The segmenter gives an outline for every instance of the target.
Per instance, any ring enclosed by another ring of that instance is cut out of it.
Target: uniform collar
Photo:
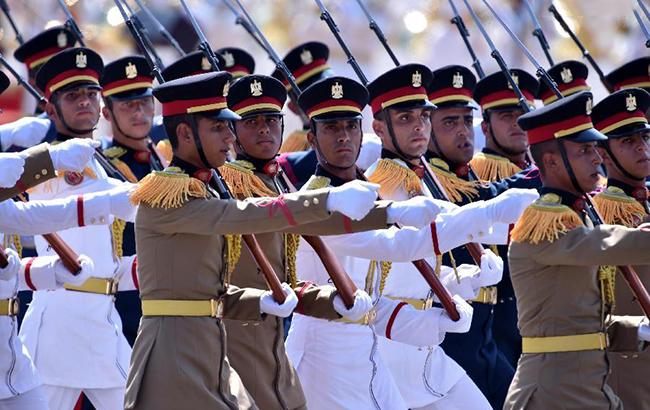
[[[179,168],[189,175],[207,184],[212,177],[212,170],[205,168],[200,168],[188,162],[183,160],[176,156],[175,155],[172,159],[170,166]]]
[[[471,171],[470,167],[468,163],[464,164],[459,164],[453,163],[443,158],[431,150],[427,150],[425,156],[427,159],[436,158],[446,163],[449,167],[449,171],[454,173],[458,177],[462,179],[466,180],[477,179],[475,178],[470,178]]]
[[[511,162],[521,169],[525,169],[529,167],[530,165],[526,162],[515,162],[511,160],[507,157],[500,153],[496,151],[486,147],[485,146],[482,150],[483,153],[486,154],[503,158]]]
[[[279,169],[279,165],[276,159],[274,158],[270,160],[264,160],[256,158],[243,154],[237,154],[237,160],[241,160],[249,162],[254,166],[254,170],[265,174],[272,177],[278,174]]]
[[[128,153],[132,154],[135,161],[139,163],[146,164],[150,164],[151,158],[151,152],[148,150],[137,150],[127,146],[114,139],[112,141],[112,146],[118,147],[124,149]]]
[[[646,185],[642,186],[634,186],[612,178],[608,178],[607,185],[616,187],[622,190],[627,195],[635,199],[645,206],[648,199],[648,189]]]
[[[328,178],[330,181],[330,185],[334,187],[338,187],[350,181],[346,180],[334,175],[325,169],[319,164],[317,164],[315,174],[316,176],[320,176]]]
[[[545,187],[541,187],[539,191],[541,196],[548,194],[554,194],[558,196],[561,200],[561,204],[568,206],[576,212],[580,214],[586,212],[586,207],[587,205],[585,199],[570,192],[555,188]]]

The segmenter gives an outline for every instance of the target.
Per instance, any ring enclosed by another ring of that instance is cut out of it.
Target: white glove
[[[30,117],[25,117],[13,122],[0,126],[0,146],[3,151],[6,150],[13,145],[24,148],[28,148],[37,145],[44,139],[51,124],[50,120],[46,118]]]
[[[647,318],[644,318],[640,325],[639,324],[638,333],[638,339],[646,342],[650,342],[650,326]]]
[[[17,252],[10,248],[6,248],[4,251],[7,256],[8,264],[5,268],[0,268],[0,280],[9,280],[15,277],[18,273],[20,269],[20,258]]]
[[[131,193],[136,187],[136,185],[131,183],[126,182],[119,185],[119,186],[108,191],[108,193],[110,200],[110,213],[120,219],[127,221],[134,221],[138,206],[132,205],[129,199]]]
[[[60,259],[55,264],[54,271],[56,283],[60,286],[67,284],[78,286],[82,285],[87,279],[93,275],[94,271],[94,263],[87,255],[79,255],[79,262],[81,266],[81,271],[76,275],[73,274],[66,269]]]
[[[490,249],[486,249],[481,257],[480,268],[480,273],[477,277],[478,283],[481,286],[489,286],[494,285],[500,282],[502,278],[504,264],[502,258],[493,253]]]
[[[264,292],[260,299],[260,311],[265,313],[283,318],[288,317],[294,310],[298,303],[298,299],[292,288],[287,283],[282,283],[282,288],[286,296],[284,303],[278,305],[270,291]]]
[[[25,159],[18,153],[2,153],[0,156],[0,188],[12,188],[20,178],[24,171]]]
[[[487,201],[488,209],[488,214],[492,223],[497,223],[512,224],[516,222],[527,207],[540,197],[536,189],[528,189],[512,188],[494,198]]]
[[[396,223],[402,226],[411,226],[419,228],[430,225],[441,211],[441,206],[438,201],[424,196],[417,196],[405,201],[393,202],[387,209],[387,223]]]
[[[473,311],[471,305],[458,295],[454,295],[452,298],[459,314],[460,318],[457,322],[453,322],[445,310],[440,317],[439,326],[440,331],[449,333],[464,333],[468,332],[471,326]]]
[[[354,295],[354,305],[348,310],[339,294],[333,299],[333,306],[336,312],[345,318],[352,321],[359,321],[367,313],[372,309],[372,300],[368,293],[363,290],[358,289]]]
[[[374,202],[378,196],[377,191],[380,185],[358,180],[354,180],[335,188],[331,188],[327,201],[327,209],[331,212],[338,212],[354,220],[360,220],[367,215],[370,210],[375,206]]]
[[[99,141],[88,138],[73,138],[56,145],[50,145],[49,150],[52,161],[55,169],[60,170],[82,172],[95,153],[95,149],[101,145]]]

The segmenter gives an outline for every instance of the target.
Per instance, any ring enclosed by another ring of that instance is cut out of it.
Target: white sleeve
[[[123,256],[119,262],[118,269],[115,276],[118,283],[118,291],[124,291],[139,290],[139,287],[137,277],[137,258],[136,254],[131,256]]]
[[[110,209],[110,203],[108,195],[95,195],[91,198],[86,198],[82,195],[50,200],[38,200],[22,203],[8,200],[0,203],[0,231],[5,233],[27,235],[43,234],[85,225],[101,225],[110,223],[109,215]]]
[[[439,322],[440,318],[443,313],[442,309],[434,307],[426,310],[418,310],[406,303],[398,300],[393,300],[382,296],[375,305],[376,317],[373,323],[373,331],[378,335],[399,342],[420,347],[438,345],[444,340],[445,332],[441,332],[439,328]]]
[[[24,117],[11,123],[0,125],[0,146],[3,152],[13,145],[24,148],[28,148],[36,145],[44,139],[50,126],[51,122],[49,119],[36,117]]]
[[[458,247],[471,242],[490,243],[486,239],[493,232],[492,225],[492,221],[487,217],[489,215],[485,201],[477,201],[440,214],[435,219],[438,240],[441,253],[444,253]]]
[[[440,280],[444,287],[453,295],[458,295],[467,301],[477,297],[481,287],[478,280],[478,276],[480,272],[480,268],[478,266],[470,264],[462,264],[457,266],[458,277],[452,268],[445,265],[442,265],[440,273]],[[438,297],[434,296],[434,300],[438,301]]]
[[[25,258],[21,259],[21,265],[19,275],[19,290],[30,290],[34,291],[41,290],[50,290],[62,287],[56,282],[55,271],[55,266],[60,257],[55,256],[45,256]]]

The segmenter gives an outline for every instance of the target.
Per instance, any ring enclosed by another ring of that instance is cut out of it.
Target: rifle
[[[530,0],[522,0],[530,16],[534,26],[535,27],[532,33],[537,38],[544,53],[549,63],[549,66],[553,66],[554,64],[552,57],[550,53],[550,47],[548,42],[544,34],[541,26],[529,1]]]
[[[231,0],[221,0],[226,6],[233,14],[235,17],[235,24],[242,26],[245,30],[264,51],[268,53],[268,51],[265,46],[255,33],[249,22],[241,15],[230,1]]]
[[[26,91],[36,99],[38,104],[44,104],[48,101],[41,95],[39,91],[28,82],[24,80],[20,74],[10,65],[2,53],[0,53],[0,64],[6,68],[10,73],[17,81],[19,85],[23,87]]]
[[[389,55],[395,66],[399,66],[400,64],[397,58],[391,48],[389,47],[388,42],[383,32],[369,12],[362,0],[356,0],[357,4],[358,4],[369,21],[369,27],[375,34],[378,39],[382,44],[384,48]]]
[[[148,8],[141,0],[134,0],[139,7],[156,26],[160,35],[167,40],[174,49],[178,52],[181,57],[185,55],[184,51],[176,40],[163,25]]]
[[[180,0],[181,5],[185,12],[200,42],[199,47],[198,47],[203,53],[210,63],[214,71],[220,71],[218,60],[214,52],[208,43],[207,39],[198,23],[193,14],[189,8],[185,0]]]
[[[556,20],[567,34],[568,34],[596,72],[602,82],[606,88],[610,93],[614,91],[612,86],[609,83],[605,77],[605,75],[592,56],[577,36],[569,26],[557,9],[552,3],[548,10],[551,12]]]
[[[643,285],[634,269],[630,266],[617,266],[618,269],[631,289],[643,311],[646,317],[650,317],[650,295]],[[587,214],[594,225],[599,225],[603,223],[603,219],[599,214],[592,199],[587,192],[583,196],[587,205]],[[521,49],[531,62],[535,66],[539,67],[539,63],[534,58],[531,54],[525,51],[525,47],[506,25],[498,16],[486,0],[483,0],[502,26],[513,36],[517,39],[516,44]],[[557,98],[564,98],[560,94]],[[545,73],[547,77],[549,75]]]
[[[650,33],[646,25],[639,14],[636,9],[633,9],[634,16],[638,23],[646,39],[646,48],[650,48]],[[650,20],[650,13],[645,5],[642,1],[636,0],[644,13],[646,18]]]
[[[0,0],[0,7],[5,15],[11,26],[15,34],[15,37],[19,44],[22,45],[24,44],[24,40],[12,16],[8,5],[6,0]]]
[[[64,24],[74,35],[81,46],[85,47],[84,37],[79,27],[75,21],[73,17],[64,0],[58,0],[58,2],[66,16],[66,20]]]
[[[470,35],[468,30],[453,1],[454,0],[448,0],[454,15],[450,21],[453,24],[457,26],[460,35],[469,53],[472,60],[472,66],[476,72],[479,79],[485,78],[485,73],[471,44],[469,40]]]

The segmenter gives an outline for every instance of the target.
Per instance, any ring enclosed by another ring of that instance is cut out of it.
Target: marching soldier
[[[235,81],[230,88],[227,99],[229,107],[242,118],[234,122],[236,161],[225,164],[219,169],[234,195],[239,199],[264,196],[275,197],[283,193],[279,167],[275,159],[282,141],[283,119],[281,110],[286,98],[286,91],[282,83],[272,77],[260,75],[248,75]],[[228,358],[257,405],[264,409],[292,409],[305,408],[306,402],[297,376],[284,351],[284,328],[282,319],[261,321],[245,321],[225,320],[228,345]],[[297,281],[296,263],[295,259],[299,239],[297,235],[278,232],[257,235],[262,248],[270,259],[281,281],[289,283],[299,297],[299,311],[306,315],[331,319],[336,319],[350,315],[361,316],[369,310],[368,296],[362,291],[356,295],[354,306],[347,310],[332,286],[314,286],[309,282]],[[341,220],[337,222],[331,218],[320,224],[309,224],[309,234],[340,234],[353,231],[383,228],[386,224],[383,211],[372,217],[364,218],[363,223]],[[249,253],[243,252],[238,259],[230,262],[232,284],[239,287],[263,288],[266,284]]]
[[[143,316],[133,352],[125,401],[125,408],[165,409],[188,408],[216,408],[220,409],[257,408],[226,357],[226,341],[222,318],[252,321],[270,320],[267,315],[287,317],[297,304],[297,296],[287,284],[282,286],[287,297],[284,303],[277,303],[268,291],[229,285],[229,263],[238,245],[226,235],[273,232],[305,223],[327,220],[335,210],[354,219],[360,219],[372,208],[377,189],[372,185],[349,184],[336,190],[320,190],[312,193],[283,195],[276,198],[249,199],[243,202],[220,199],[225,193],[211,169],[224,165],[234,139],[229,123],[242,117],[228,109],[226,100],[231,77],[230,73],[216,72],[170,81],[154,89],[154,96],[162,103],[165,126],[174,150],[173,166],[162,172],[155,172],[142,180],[131,199],[140,205],[137,218],[138,275],[143,312]]]
[[[504,74],[500,71],[479,80],[473,92],[473,98],[481,107],[483,120],[481,127],[486,139],[486,145],[481,152],[475,154],[469,164],[472,170],[481,181],[494,182],[510,178],[523,171],[518,177],[521,181],[528,180],[532,189],[541,185],[537,170],[532,169],[527,157],[528,141],[526,134],[515,122],[524,112],[519,104],[519,100]],[[514,369],[521,353],[521,339],[517,326],[516,302],[509,274],[508,260],[504,258],[504,274],[502,279],[497,285],[497,302],[494,308],[493,329],[494,339],[499,351],[504,354]],[[522,70],[514,69],[510,72],[525,98],[528,105],[534,108],[534,101],[539,85],[534,76]],[[507,245],[492,246],[501,257],[507,255]]]
[[[645,114],[650,106],[650,95],[644,90],[637,88],[625,88],[608,96],[593,108],[592,119],[595,128],[606,135],[608,139],[600,144],[600,152],[608,175],[607,188],[594,197],[594,202],[605,223],[622,225],[633,228],[647,219],[650,208],[646,179],[650,174],[650,129]],[[607,382],[621,399],[626,408],[639,409],[650,407],[650,391],[646,385],[646,379],[635,377],[648,370],[650,363],[650,353],[646,351],[632,354],[609,352],[608,357],[611,366],[611,373]],[[620,274],[616,275],[612,297],[613,313],[617,315],[642,315],[634,296]],[[650,284],[647,266],[639,266],[640,279],[647,289]]]
[[[593,211],[582,195],[596,188],[599,178],[598,169],[602,161],[595,146],[598,141],[606,141],[606,137],[594,129],[591,122],[592,96],[590,92],[580,92],[522,116],[517,120],[521,128],[527,131],[532,155],[542,174],[543,186],[540,199],[526,210],[514,228],[509,253],[512,283],[515,289],[523,352],[506,399],[505,409],[538,409],[561,408],[622,409],[622,403],[607,384],[609,366],[605,350],[609,345],[610,355],[617,351],[636,351],[640,348],[639,338],[648,339],[648,325],[639,326],[641,316],[606,316],[610,310],[614,272],[604,265],[650,264],[650,256],[646,251],[650,243],[648,229],[634,229],[613,225],[593,226],[590,216]]]

